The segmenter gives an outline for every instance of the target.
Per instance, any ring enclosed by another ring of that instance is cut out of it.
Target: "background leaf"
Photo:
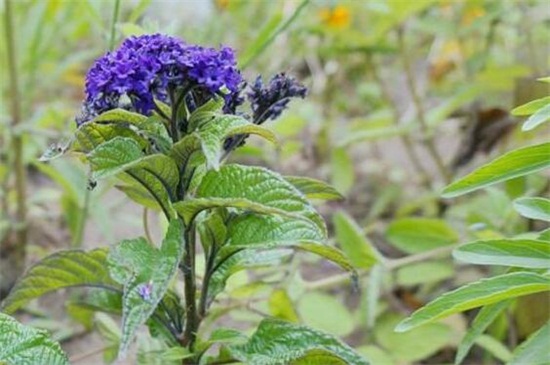
[[[532,198],[520,198],[515,200],[513,204],[516,211],[523,216],[530,219],[535,219],[550,222],[550,200],[544,198],[534,197]]]
[[[550,363],[550,353],[548,350],[548,340],[550,337],[550,322],[545,323],[538,331],[534,333],[513,352],[512,358],[508,363],[509,365],[518,364],[546,364]]]
[[[445,221],[437,219],[423,218],[403,218],[392,221],[389,225],[386,231],[386,237],[390,243],[404,252],[409,253],[416,253],[433,249],[438,247],[452,244],[457,242],[459,237],[455,230],[450,227]]]
[[[341,247],[355,267],[359,268],[368,269],[379,261],[380,255],[368,240],[365,235],[357,224],[349,215],[341,211],[335,214],[333,218],[336,234],[336,238]]]

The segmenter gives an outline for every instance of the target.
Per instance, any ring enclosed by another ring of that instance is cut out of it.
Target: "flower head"
[[[86,76],[86,96],[81,115],[77,120],[77,124],[84,122],[107,110],[119,107],[123,107],[135,110],[143,114],[150,114],[154,107],[154,99],[170,103],[169,92],[181,89],[195,88],[203,95],[221,94],[221,90],[225,89],[224,96],[227,104],[235,99],[234,94],[239,93],[242,78],[236,66],[234,51],[228,47],[218,49],[186,44],[178,38],[159,34],[132,37],[126,39],[118,49],[107,53],[96,61]],[[123,99],[128,98],[129,103],[121,105]]]
[[[304,98],[307,92],[307,88],[297,82],[294,78],[290,77],[283,73],[280,73],[271,78],[268,84],[264,85],[262,78],[259,76],[251,87],[247,97],[251,103],[253,114],[253,122],[260,125],[269,119],[276,119],[287,106],[291,98],[298,97]]]

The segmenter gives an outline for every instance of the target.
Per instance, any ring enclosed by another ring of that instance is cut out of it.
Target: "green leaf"
[[[474,282],[447,293],[439,297],[426,305],[401,322],[395,330],[399,332],[403,332],[427,323],[433,322],[449,315],[485,305],[492,304],[507,299],[538,292],[546,291],[550,290],[550,279],[549,277],[529,272],[514,272]]]
[[[307,177],[289,176],[284,176],[284,179],[291,183],[295,187],[300,191],[309,199],[334,200],[341,200],[345,197],[339,193],[336,189],[323,181]]]
[[[141,158],[145,156],[138,143],[133,139],[125,137],[116,137],[100,145],[87,155],[93,171],[92,177],[95,179],[105,178],[106,177],[115,175],[122,172],[137,162]]]
[[[520,364],[541,365],[550,364],[550,351],[548,351],[548,340],[550,337],[550,322],[545,323],[538,331],[534,333],[518,347],[514,351],[511,359],[507,364],[509,365]]]
[[[545,221],[550,222],[550,200],[548,199],[537,197],[530,198],[521,198],[517,199],[513,202],[514,208],[518,213],[527,218],[532,219],[541,220]]]
[[[144,115],[119,108],[117,108],[105,112],[101,114],[88,123],[115,123],[119,122],[131,124],[140,127],[147,121],[148,117],[144,116]]]
[[[380,255],[374,247],[371,242],[368,241],[361,229],[353,219],[344,212],[340,211],[335,214],[333,218],[336,234],[336,239],[355,267],[359,268],[368,269],[379,261]]]
[[[309,355],[322,358],[332,357],[340,360],[339,364],[368,365],[368,362],[359,355],[351,348],[329,334],[306,327],[275,319],[264,319],[246,344],[228,346],[229,353],[236,359],[250,365],[271,365],[298,364],[306,364],[302,362],[294,362],[305,358]],[[310,364],[336,364],[333,362],[310,362]]]
[[[449,245],[457,242],[459,237],[456,231],[444,221],[439,219],[423,218],[402,218],[391,222],[386,231],[386,237],[390,243],[404,252],[409,253],[416,253],[431,250],[441,246]]]
[[[285,290],[281,289],[276,289],[270,294],[268,305],[269,303],[270,314],[275,317],[281,319],[291,322],[295,323],[299,322],[297,313],[294,309],[293,304],[289,296]]]
[[[80,286],[103,287],[112,290],[118,290],[118,285],[111,280],[106,265],[107,249],[96,249],[88,252],[77,250],[60,251],[45,258],[29,268],[12,289],[9,295],[2,303],[2,310],[7,313],[13,313],[31,300],[39,297],[49,292],[64,288]]]
[[[201,147],[207,162],[208,166],[216,170],[219,168],[220,159],[222,151],[223,144],[226,138],[237,135],[248,134],[253,134],[258,135],[273,143],[277,142],[276,136],[268,129],[252,123],[241,117],[233,115],[227,115],[210,112],[202,112],[200,117],[210,117],[209,121],[204,123],[197,128],[194,133],[201,142]],[[191,119],[190,123],[194,122]]]
[[[544,107],[540,109],[528,118],[524,123],[522,127],[522,131],[529,131],[534,129],[544,123],[550,120],[550,103]]]
[[[515,116],[527,116],[531,115],[535,113],[542,108],[547,106],[550,102],[550,96],[531,101],[515,108],[510,113]]]
[[[521,176],[527,175],[544,169],[550,167],[550,158],[548,158],[550,151],[550,143],[544,143],[514,150],[475,170],[471,173],[459,180],[452,183],[443,190],[442,196],[446,198],[450,198],[462,195],[496,183],[504,181]]]
[[[234,165],[224,165],[217,171],[209,171],[203,178],[195,193],[196,198],[215,198],[240,200],[245,199],[252,202],[304,217],[317,224],[320,230],[325,233],[326,229],[322,218],[305,198],[302,193],[284,179],[281,175],[261,167]]]
[[[476,339],[476,344],[485,350],[497,359],[503,362],[507,362],[511,357],[511,353],[509,349],[499,340],[489,335],[483,334]]]
[[[140,146],[143,149],[147,148],[148,144],[147,140],[139,135],[136,131],[122,124],[105,124],[88,122],[81,125],[75,132],[75,139],[69,150],[78,152],[89,153],[101,144],[117,137],[122,137],[134,139]]]
[[[550,242],[550,228],[547,229],[539,233],[538,240],[547,241],[545,242]]]
[[[122,333],[119,355],[125,354],[139,326],[145,323],[153,313],[156,307],[167,292],[170,283],[176,271],[184,252],[183,237],[183,223],[178,220],[171,220],[160,250],[154,247],[143,238],[122,241],[111,250],[108,258],[111,276],[118,282],[124,285],[123,304]]]
[[[453,266],[447,261],[427,261],[414,264],[407,265],[398,269],[396,273],[396,280],[399,285],[406,286],[412,286],[429,283],[434,283],[451,278],[453,276],[454,272]]]
[[[331,183],[337,190],[345,194],[350,190],[354,183],[355,177],[354,165],[352,159],[344,148],[340,147],[341,148],[334,148],[331,153]]]
[[[483,307],[478,313],[458,347],[455,358],[455,364],[458,365],[462,362],[477,339],[509,305],[512,302],[509,300],[505,300],[500,302]]]
[[[59,344],[51,339],[47,331],[43,330],[39,330],[19,323],[13,318],[6,314],[0,312],[0,364],[37,364],[38,360],[40,364],[57,365],[70,365],[67,357],[62,350]]]
[[[374,331],[374,335],[376,342],[386,349],[394,359],[404,363],[413,363],[429,357],[434,354],[447,345],[452,341],[452,331],[447,325],[440,323],[431,323],[421,327],[414,329],[407,333],[396,333],[394,329],[396,325],[401,319],[400,315],[390,314],[382,317],[378,322]]]
[[[497,265],[530,268],[550,268],[550,245],[548,242],[529,239],[499,239],[495,240],[478,241],[462,245],[453,251],[453,256],[457,259],[475,264],[492,265]]]
[[[297,309],[299,314],[302,319],[303,323],[310,327],[329,332],[335,336],[342,337],[349,335],[355,329],[355,320],[341,300],[338,299],[331,295],[318,292],[310,292],[303,295],[298,302]]]

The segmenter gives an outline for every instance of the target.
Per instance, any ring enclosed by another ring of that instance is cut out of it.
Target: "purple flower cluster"
[[[237,67],[234,53],[231,48],[223,47],[219,50],[195,45],[189,45],[177,38],[159,34],[155,34],[127,38],[117,50],[109,52],[97,60],[89,71],[86,78],[86,99],[83,106],[82,115],[76,120],[79,125],[103,112],[118,107],[128,107],[143,114],[150,114],[154,106],[154,98],[170,104],[169,90],[188,89],[192,88],[203,94],[223,94],[227,104],[238,102],[242,78]],[[121,105],[122,97],[127,97],[131,105]]]
[[[294,78],[290,77],[283,73],[280,73],[271,78],[268,84],[265,86],[260,75],[249,89],[251,89],[247,96],[251,104],[253,115],[253,122],[260,125],[269,119],[276,119],[287,106],[291,98],[298,97],[304,98],[307,92],[307,88],[297,82]]]

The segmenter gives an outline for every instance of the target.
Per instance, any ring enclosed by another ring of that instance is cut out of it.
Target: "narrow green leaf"
[[[510,305],[511,301],[509,300],[506,300],[483,307],[476,316],[458,347],[455,358],[455,365],[462,363],[462,362],[479,336],[487,329],[502,312],[505,309]]]
[[[550,363],[550,351],[548,351],[548,340],[550,337],[550,320],[536,332],[532,334],[529,338],[516,348],[512,355],[512,359],[506,364],[511,365],[520,364],[541,365],[545,365]]]
[[[513,202],[514,208],[518,213],[527,218],[532,219],[541,220],[545,221],[550,222],[550,200],[545,198],[535,197],[530,198],[521,198],[517,199]]]
[[[336,234],[336,239],[355,267],[359,268],[368,269],[379,261],[380,255],[370,242],[367,239],[361,229],[353,219],[343,211],[339,211],[333,217]]]
[[[547,241],[545,242],[550,242],[550,228],[547,229],[539,233],[538,240]]]
[[[511,357],[512,355],[509,349],[499,340],[491,336],[486,334],[481,334],[476,340],[476,344],[485,350],[497,359],[503,362],[507,362]]]
[[[119,352],[119,356],[124,356],[140,325],[144,324],[149,318],[166,293],[184,252],[183,237],[183,223],[178,220],[172,220],[169,225],[168,230],[159,251],[143,238],[122,241],[112,249],[108,257],[110,272],[114,280],[124,285],[123,304],[122,334]]]
[[[118,290],[118,285],[111,280],[106,265],[107,249],[96,249],[88,252],[78,250],[60,251],[45,258],[29,268],[12,289],[9,295],[2,303],[2,310],[7,313],[13,313],[31,300],[39,297],[49,292],[64,288],[80,286],[103,287],[113,290]]]
[[[459,180],[454,182],[446,187],[443,191],[442,196],[446,198],[450,198],[462,195],[485,187],[500,182],[539,171],[544,169],[550,167],[550,143],[544,143],[514,150],[475,170],[471,173]]]
[[[119,108],[117,108],[105,112],[101,114],[88,123],[112,123],[121,122],[125,123],[132,124],[139,127],[143,125],[147,121],[148,117],[144,116],[144,115]]]
[[[340,200],[344,198],[335,188],[324,182],[320,180],[315,179],[306,177],[290,176],[284,176],[284,179],[291,183],[295,187],[304,194],[307,198],[311,199],[332,200]]]
[[[133,139],[125,137],[116,137],[100,145],[88,154],[88,158],[93,171],[93,179],[99,179],[118,174],[136,163],[141,158],[145,156],[138,143]]]
[[[429,283],[434,283],[451,278],[454,274],[454,269],[450,262],[446,260],[439,260],[437,261],[428,261],[416,263],[404,266],[398,269],[396,275],[396,280],[399,285],[406,286],[412,286]]]
[[[524,123],[522,127],[522,131],[529,131],[534,129],[544,123],[550,120],[550,103],[544,107],[540,109],[528,118]]]
[[[426,305],[401,322],[395,330],[399,332],[403,332],[419,326],[423,324],[433,322],[449,315],[485,305],[492,304],[507,299],[544,291],[550,291],[550,277],[528,272],[514,272],[474,282],[447,293],[439,297]]]
[[[550,96],[534,100],[522,105],[515,108],[510,113],[515,116],[528,116],[533,114],[542,108],[550,104]]]
[[[293,363],[310,355],[325,357],[335,357],[339,359],[341,364],[368,365],[368,362],[359,355],[351,348],[337,339],[326,333],[306,327],[275,319],[264,319],[246,344],[238,345],[231,345],[227,347],[230,353],[234,358],[247,364],[256,365],[281,365]],[[310,362],[310,364],[322,364],[318,362]]]
[[[20,324],[13,318],[6,314],[0,312],[0,364],[37,364],[39,360],[39,364],[58,365],[70,365],[67,357],[59,344],[51,339],[47,331],[37,329]]]
[[[346,195],[353,185],[355,180],[355,174],[354,165],[352,160],[348,153],[342,146],[338,148],[334,148],[331,153],[331,183],[336,189]]]
[[[404,252],[409,253],[417,253],[437,248],[441,246],[449,245],[457,242],[459,237],[457,232],[444,221],[439,219],[423,218],[402,218],[391,222],[386,231],[386,237],[390,243]]]
[[[457,259],[475,264],[492,265],[497,265],[530,268],[550,268],[550,245],[548,242],[528,239],[499,239],[495,240],[478,241],[462,245],[453,251],[453,256]]]

